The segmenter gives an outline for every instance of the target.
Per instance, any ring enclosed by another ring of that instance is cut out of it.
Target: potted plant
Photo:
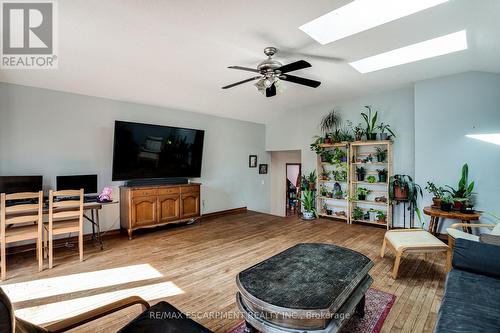
[[[378,210],[376,214],[377,221],[378,223],[382,223],[385,224],[386,222],[386,215],[384,211],[380,210]]]
[[[375,183],[376,181],[376,180],[375,176],[371,175],[370,174],[367,178],[366,176],[366,181],[369,183]]]
[[[333,153],[329,150],[324,149],[320,154],[320,157],[322,162],[327,162],[332,163],[333,161],[333,157],[334,157]]]
[[[460,213],[471,214],[475,212],[474,208],[473,208],[474,206],[471,199],[469,198],[470,199],[466,199],[463,203],[460,210],[462,212]]]
[[[335,164],[346,163],[347,161],[347,155],[345,151],[337,147],[336,146],[332,153],[333,155],[332,162]]]
[[[387,149],[384,149],[380,147],[376,147],[376,152],[377,162],[385,162],[387,155]]]
[[[366,125],[365,133],[367,138],[367,140],[376,140],[377,133],[375,131],[376,127],[376,123],[378,115],[378,112],[375,112],[372,117],[372,107],[370,106],[366,106],[364,107],[368,109],[368,114],[364,113],[360,113],[365,121]]]
[[[323,169],[323,171],[321,173],[321,179],[324,180],[329,180],[330,173],[331,172]]]
[[[447,212],[451,211],[453,207],[453,197],[450,195],[446,195],[441,198],[440,207],[440,209]]]
[[[358,125],[353,128],[353,130],[356,142],[357,141],[361,141],[363,136],[365,133],[364,127],[363,129],[361,122]]]
[[[386,124],[382,123],[376,127],[380,130],[379,136],[380,140],[387,140],[390,138],[388,134],[385,131],[389,132],[391,135],[391,137],[396,137],[394,133],[391,129],[389,124]]]
[[[361,166],[362,167],[356,167],[356,173],[358,182],[359,181],[364,181],[366,173],[366,169],[365,168]]]
[[[469,199],[473,193],[474,185],[474,181],[468,183],[468,165],[469,164],[465,163],[462,168],[461,178],[459,181],[458,186],[455,190],[453,187],[446,185],[448,189],[444,190],[451,195],[454,199],[454,207],[456,210],[460,210],[463,203]]]
[[[336,191],[333,193],[333,197],[336,199],[343,199],[343,191],[339,190],[341,191]]]
[[[325,210],[326,215],[331,215],[333,214],[333,210],[330,208],[329,208],[327,204],[324,204],[323,206],[324,212]]]
[[[418,217],[420,222],[422,223],[422,218],[420,210],[418,207],[418,195],[422,196],[422,190],[420,186],[414,182],[411,176],[407,175],[397,174],[398,175],[391,176],[389,180],[389,197],[391,201],[397,204],[401,201],[407,201],[410,203],[409,208],[413,207]]]
[[[326,193],[326,197],[329,198],[333,198],[333,191],[329,191]]]
[[[355,220],[363,220],[364,217],[364,213],[362,209],[358,207],[353,208],[352,217]]]
[[[310,144],[310,149],[316,153],[316,154],[321,155],[324,150],[324,148],[320,145],[324,143],[324,138],[319,136],[313,136],[314,140],[313,143]]]
[[[322,132],[326,135],[335,131],[338,129],[341,123],[341,118],[339,114],[334,110],[333,110],[327,114],[321,119],[320,124],[320,128]],[[330,135],[329,138],[331,138]]]
[[[316,172],[314,169],[307,177],[308,187],[309,190],[314,190],[316,187],[316,183],[317,179]]]
[[[357,200],[363,201],[366,200],[366,197],[370,192],[371,191],[366,188],[360,187],[356,189]]]
[[[328,190],[324,185],[321,185],[320,188],[320,196],[325,197],[327,196]]]
[[[444,188],[440,187],[437,187],[434,183],[430,182],[427,182],[427,186],[425,188],[429,193],[433,195],[433,206],[438,208],[441,206],[441,202],[445,192]]]
[[[372,208],[368,210],[369,217],[369,221],[373,222],[377,221],[378,211]]]
[[[303,211],[303,218],[306,220],[311,220],[317,217],[317,213],[315,207],[315,196],[314,191],[307,189],[302,192],[302,197],[300,200],[302,205]]]
[[[387,182],[387,177],[388,171],[385,169],[377,169],[378,177],[378,181],[383,183]]]

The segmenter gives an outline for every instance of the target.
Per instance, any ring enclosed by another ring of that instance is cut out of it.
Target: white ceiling
[[[288,109],[329,102],[373,92],[407,86],[419,80],[472,70],[500,72],[500,0],[455,0],[327,45],[321,46],[299,30],[299,26],[327,12],[346,4],[349,0],[282,0],[278,1],[154,0],[72,0],[58,2],[59,14],[59,68],[55,70],[0,70],[0,81],[192,111],[263,123]],[[467,28],[469,50],[367,74],[360,74],[349,66],[348,62],[457,31]],[[284,82],[284,93],[272,98],[264,98],[251,83],[222,91],[221,86],[251,77],[253,73],[227,69],[229,65],[254,67],[265,57],[261,50],[266,46],[275,46],[288,52],[275,57],[284,63],[302,59],[309,61],[313,67],[292,74],[321,81],[323,85],[315,89]],[[328,58],[342,58],[340,62]]]

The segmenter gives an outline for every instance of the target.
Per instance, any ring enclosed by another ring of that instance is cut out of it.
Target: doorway
[[[290,216],[298,214],[300,211],[300,193],[301,171],[301,163],[286,163],[285,181],[286,185],[285,194],[285,215]]]

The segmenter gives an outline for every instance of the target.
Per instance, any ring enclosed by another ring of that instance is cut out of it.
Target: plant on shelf
[[[436,186],[433,182],[431,182],[427,181],[427,185],[425,188],[429,193],[433,195],[433,206],[438,207],[440,207],[442,199],[445,195],[445,188]]]
[[[336,146],[332,153],[333,154],[332,163],[336,164],[345,163],[347,162],[347,152],[342,149]]]
[[[361,123],[357,123],[359,124],[352,128],[352,132],[354,133],[355,140],[357,141],[361,141],[363,136],[365,133],[365,129],[363,128]]]
[[[330,142],[324,142],[327,143],[331,143],[331,136],[328,134],[337,131],[341,124],[341,118],[339,114],[334,110],[333,110],[327,114],[321,119],[320,123],[320,127],[321,131],[325,134],[325,138]]]
[[[366,158],[363,159],[363,163],[372,163],[373,159],[373,157],[370,153]]]
[[[344,198],[344,194],[343,191],[339,190],[341,191],[336,191],[333,193],[333,197],[336,199],[340,199],[339,200]]]
[[[323,162],[334,163],[334,155],[332,151],[327,149],[325,149],[320,155],[321,161]]]
[[[376,181],[376,177],[372,175],[368,175],[370,176],[366,177],[366,181],[369,183],[375,183]]]
[[[332,215],[333,212],[331,208],[329,208],[327,204],[324,204],[323,206],[324,212],[325,210],[326,215]]]
[[[370,190],[366,188],[360,187],[359,186],[356,190],[357,201],[358,200],[362,201],[366,200],[366,196],[370,193]]]
[[[384,211],[380,210],[378,210],[376,214],[377,221],[380,223],[384,223],[385,225],[386,221],[386,215]]]
[[[400,202],[405,201],[409,202],[409,206],[408,209],[414,208],[415,212],[416,212],[420,222],[422,223],[422,218],[420,210],[418,207],[418,195],[422,196],[422,190],[420,186],[414,182],[411,176],[407,175],[398,174],[391,177],[389,181],[389,197],[391,201],[397,204]]]
[[[346,126],[337,128],[332,134],[332,140],[335,142],[347,142],[354,141],[354,138],[351,132],[349,125]]]
[[[313,191],[307,189],[302,192],[302,196],[300,200],[303,210],[303,218],[306,220],[311,220],[317,217],[317,212],[315,208],[315,201],[316,197]]]
[[[387,157],[387,149],[384,149],[380,147],[376,147],[376,152],[377,162],[385,162],[385,161]]]
[[[360,113],[365,121],[366,125],[365,133],[367,138],[367,140],[376,140],[376,137],[377,133],[375,132],[377,119],[378,115],[378,112],[375,112],[372,116],[372,107],[370,106],[366,106],[364,107],[368,109],[368,114],[364,113]]]
[[[316,183],[317,179],[316,172],[314,169],[307,177],[306,175],[306,179],[308,183],[308,189],[310,190],[314,190],[316,187]]]
[[[448,212],[452,210],[453,206],[454,198],[450,195],[444,195],[441,199],[440,205],[440,209]]]
[[[444,191],[448,193],[453,197],[454,201],[454,207],[456,210],[460,210],[465,202],[469,205],[469,209],[472,203],[471,198],[472,194],[476,194],[473,192],[474,186],[474,181],[469,183],[468,176],[468,165],[467,163],[462,166],[461,178],[456,189],[450,186],[445,185],[448,189]]]
[[[383,183],[387,182],[387,177],[388,171],[385,169],[376,169],[376,170],[378,174],[378,181]]]
[[[355,220],[363,220],[364,218],[364,213],[362,209],[358,207],[355,207],[352,212],[352,219]]]
[[[346,182],[347,180],[347,170],[343,169],[339,169],[332,172],[333,176],[333,179],[338,182]]]
[[[313,139],[314,139],[313,143],[310,144],[310,149],[316,153],[316,154],[320,155],[323,153],[324,149],[324,148],[320,145],[324,143],[324,138],[319,136],[314,136]]]
[[[326,197],[329,198],[333,198],[333,191],[329,191],[326,193]]]
[[[362,167],[356,167],[356,173],[358,182],[359,181],[364,181],[366,173],[366,169],[365,168],[361,166]]]
[[[369,221],[374,222],[378,221],[377,220],[378,211],[372,208],[370,208],[368,212],[369,220]]]
[[[329,180],[330,178],[329,179],[331,172],[327,170],[326,171],[323,167],[323,171],[321,173],[321,179],[324,180]]]
[[[327,196],[328,190],[326,186],[322,185],[320,187],[320,196],[325,197]]]
[[[396,137],[389,124],[380,123],[377,127],[380,131],[379,138],[380,136],[380,140],[387,140],[391,138],[392,137]],[[386,132],[386,131],[390,133],[390,137]]]

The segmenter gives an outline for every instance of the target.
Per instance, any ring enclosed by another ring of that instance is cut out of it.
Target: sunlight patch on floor
[[[139,296],[148,301],[161,298],[182,294],[185,292],[171,281],[160,283],[106,293],[64,301],[47,304],[38,306],[15,310],[15,315],[32,323],[40,325],[71,317],[96,308],[130,296]]]
[[[3,285],[1,287],[13,303],[65,294],[127,283],[162,277],[163,275],[149,264],[141,264],[90,272],[67,275],[57,277]]]

